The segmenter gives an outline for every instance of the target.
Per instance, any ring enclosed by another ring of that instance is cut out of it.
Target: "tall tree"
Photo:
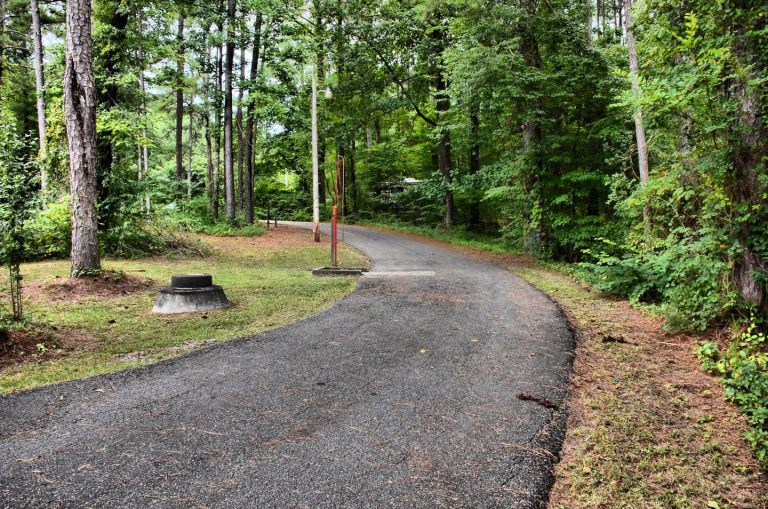
[[[184,75],[185,55],[184,32],[184,15],[183,8],[179,6],[179,12],[177,22],[176,53],[176,78],[175,82],[176,96],[176,128],[175,132],[176,152],[176,183],[180,191],[181,183],[184,177],[183,156],[183,127],[184,105]]]
[[[6,0],[0,0],[0,85],[2,85],[4,81],[5,73],[5,44],[6,22]]]
[[[470,107],[470,142],[469,171],[470,175],[477,175],[480,171],[481,167],[480,154],[480,119],[477,110],[477,106],[473,103]],[[470,214],[469,223],[473,228],[479,228],[481,223],[480,210],[480,203],[478,197],[473,197],[470,206]]]
[[[215,220],[219,218],[219,193],[221,169],[222,108],[223,74],[223,59],[224,54],[221,44],[217,42],[216,47],[216,58],[214,104],[214,113],[215,117],[214,132],[215,137],[214,146],[216,163],[213,175],[213,189],[212,214]],[[223,24],[220,20],[217,24],[219,37],[223,36]]]
[[[448,86],[443,66],[443,57],[447,44],[446,36],[447,27],[444,19],[441,14],[437,14],[431,36],[434,46],[434,84],[436,96],[436,104],[435,109],[438,115],[438,124],[439,138],[437,156],[439,171],[443,177],[446,188],[444,195],[445,213],[444,224],[446,228],[451,228],[456,221],[456,213],[453,192],[450,187],[452,182],[451,141],[450,131],[445,116],[450,108],[450,97],[448,91]]]
[[[246,49],[247,49],[245,24],[246,14],[244,9],[241,9],[241,16],[239,44],[240,55],[239,64],[238,99],[235,126],[237,133],[237,206],[238,210],[243,210],[244,206],[244,158],[245,154],[244,139],[243,112],[243,102],[245,85],[246,65]]]
[[[768,213],[765,197],[768,190],[766,179],[768,172],[768,130],[765,119],[765,96],[761,97],[759,83],[763,79],[768,62],[765,52],[765,36],[768,23],[763,12],[748,0],[734,1],[734,17],[731,27],[734,38],[734,55],[742,67],[742,72],[736,74],[731,83],[730,92],[737,102],[736,123],[729,137],[732,154],[734,173],[729,191],[736,209],[743,215],[736,233],[736,237],[741,253],[735,264],[735,286],[745,300],[760,309],[764,316],[768,317],[768,285],[765,278],[768,273],[768,252],[765,229]]]
[[[225,188],[225,202],[227,219],[232,223],[235,219],[236,210],[235,203],[233,141],[233,88],[232,81],[235,41],[235,26],[236,0],[227,0],[227,16],[226,49],[224,73],[225,91],[224,118],[224,166]]]
[[[186,172],[186,195],[188,200],[191,200],[192,196],[192,165],[193,157],[194,125],[194,96],[189,97],[188,110],[188,156]]]
[[[254,172],[254,157],[255,119],[256,104],[254,98],[250,96],[255,92],[255,87],[259,69],[263,16],[261,12],[257,12],[254,27],[254,37],[252,51],[249,86],[249,100],[246,123],[246,128],[244,137],[245,143],[245,150],[244,157],[245,167],[244,184],[245,188],[244,199],[245,221],[250,224],[254,221],[254,214],[253,186]]]
[[[72,228],[71,273],[74,277],[100,270],[97,215],[96,206],[97,184],[96,108],[93,70],[91,0],[69,0],[66,4],[66,47],[64,85],[64,109],[69,153],[70,183],[72,202]]]
[[[637,102],[640,97],[639,70],[638,56],[636,46],[636,39],[634,31],[632,15],[632,4],[631,0],[624,0],[624,8],[626,36],[626,41],[629,63],[630,79],[633,97]],[[642,115],[642,111],[638,104],[635,108],[633,118],[634,118],[638,157],[638,164],[641,186],[646,186],[649,178],[648,148],[646,138],[646,134]],[[650,241],[650,210],[649,205],[645,203],[643,209],[643,217],[645,225],[647,241]]]
[[[203,87],[202,92],[204,104],[204,112],[203,117],[205,133],[204,134],[206,146],[206,168],[207,172],[206,187],[211,214],[214,219],[218,219],[218,202],[216,194],[215,179],[215,170],[213,160],[211,130],[211,96],[210,92],[211,70],[211,50],[209,34],[213,24],[209,24],[205,33],[203,46],[204,50],[203,69]]]
[[[44,94],[45,86],[43,64],[43,53],[42,34],[39,10],[37,0],[30,0],[30,7],[32,18],[32,35],[34,52],[34,64],[36,84],[39,155],[41,160],[45,160],[46,150],[46,126],[45,99]],[[41,166],[40,180],[42,192],[46,192],[48,187],[48,175],[44,162]]]

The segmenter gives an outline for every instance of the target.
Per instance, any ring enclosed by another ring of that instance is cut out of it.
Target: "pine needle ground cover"
[[[720,379],[703,371],[694,351],[703,338],[697,335],[669,335],[662,332],[663,320],[631,307],[626,301],[611,299],[563,274],[534,265],[526,266],[517,264],[511,270],[554,298],[564,309],[577,333],[568,427],[562,459],[556,470],[556,483],[550,499],[550,508],[607,507],[662,508],[768,508],[768,480],[753,457],[744,436],[749,429],[748,421],[735,405],[727,402]]]
[[[290,228],[278,228],[258,237],[201,237],[211,248],[210,256],[175,258],[156,257],[132,260],[106,260],[104,277],[86,282],[68,279],[69,264],[67,260],[32,263],[22,265],[26,322],[21,329],[7,331],[21,346],[15,351],[5,352],[0,367],[0,393],[49,383],[81,378],[147,364],[182,354],[211,342],[246,336],[285,325],[320,311],[354,290],[358,281],[353,278],[320,278],[311,276],[310,269],[328,264],[329,242],[324,236],[321,243],[313,243],[309,232]],[[171,275],[180,273],[211,273],[215,283],[223,286],[233,306],[225,310],[171,316],[153,315],[151,309],[160,287],[169,284]],[[359,266],[367,264],[364,255],[344,244],[340,250],[340,263]],[[0,292],[0,302],[9,301],[5,284]]]

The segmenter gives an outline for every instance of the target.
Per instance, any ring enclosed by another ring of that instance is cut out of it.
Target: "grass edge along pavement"
[[[551,492],[549,507],[555,509],[598,507],[667,508],[768,508],[768,476],[760,468],[742,435],[749,429],[746,418],[736,406],[726,401],[720,379],[704,372],[694,350],[706,336],[693,334],[668,334],[663,329],[664,319],[632,306],[626,301],[604,295],[572,276],[550,267],[544,267],[528,256],[502,250],[496,245],[484,250],[482,240],[452,237],[450,232],[388,224],[371,224],[366,226],[393,231],[446,245],[503,266],[545,293],[558,304],[573,327],[577,342],[568,405],[569,416],[562,457],[555,469],[555,483]]]
[[[165,258],[161,257],[125,260],[106,260],[103,267],[147,283],[129,294],[106,298],[87,294],[48,295],[44,291],[68,285],[68,260],[28,263],[22,267],[27,288],[38,286],[38,299],[30,301],[30,295],[25,296],[25,306],[29,329],[41,335],[39,350],[28,356],[28,360],[0,369],[0,393],[93,376],[150,364],[181,355],[216,341],[229,340],[280,327],[317,313],[352,292],[357,286],[356,278],[317,278],[310,274],[312,268],[328,263],[329,241],[326,236],[317,245],[303,229],[279,228],[258,237],[202,237],[214,249],[208,257]],[[230,309],[180,315],[155,315],[150,312],[160,286],[169,284],[171,274],[178,273],[212,273],[216,284],[222,285],[233,305]],[[347,245],[341,245],[340,256],[344,263],[364,265],[368,262],[361,253]],[[73,335],[73,339],[62,349],[56,336]],[[0,293],[3,304],[8,300],[3,288]],[[48,280],[41,286],[40,279]]]

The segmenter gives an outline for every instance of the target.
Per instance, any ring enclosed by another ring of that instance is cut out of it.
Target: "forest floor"
[[[75,379],[151,363],[186,353],[210,342],[235,338],[279,327],[318,312],[354,290],[357,280],[344,278],[319,278],[311,276],[310,269],[327,264],[330,243],[326,237],[317,245],[305,231],[283,228],[255,237],[222,237],[202,236],[202,241],[211,247],[212,255],[203,257],[157,257],[129,260],[105,260],[102,277],[75,279],[67,277],[70,263],[66,260],[37,262],[22,265],[25,320],[22,327],[6,331],[0,354],[0,393],[66,380]],[[169,283],[171,275],[180,273],[211,273],[215,283],[223,286],[233,306],[230,310],[172,316],[152,314],[151,309],[160,287]],[[361,253],[344,245],[339,253],[344,263],[359,265],[367,263]],[[5,304],[9,299],[4,286],[0,291],[0,302]]]
[[[571,386],[567,432],[549,504],[550,509],[633,507],[638,508],[768,508],[768,475],[760,469],[742,435],[748,428],[747,421],[736,406],[726,401],[720,379],[703,372],[694,351],[698,344],[712,335],[670,334],[665,331],[663,319],[648,314],[625,301],[602,294],[570,276],[540,265],[526,255],[484,251],[462,237],[454,248],[503,266],[541,290],[558,303],[574,329],[576,346]]]

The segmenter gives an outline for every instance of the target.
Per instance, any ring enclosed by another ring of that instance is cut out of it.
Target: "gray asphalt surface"
[[[288,327],[204,349],[177,359],[147,367],[0,397],[0,507],[49,507],[384,508],[535,508],[544,505],[564,432],[564,409],[573,339],[557,307],[535,289],[503,269],[427,243],[377,231],[348,226],[345,241],[363,250],[374,261],[373,275],[361,279],[358,290],[329,309]]]

